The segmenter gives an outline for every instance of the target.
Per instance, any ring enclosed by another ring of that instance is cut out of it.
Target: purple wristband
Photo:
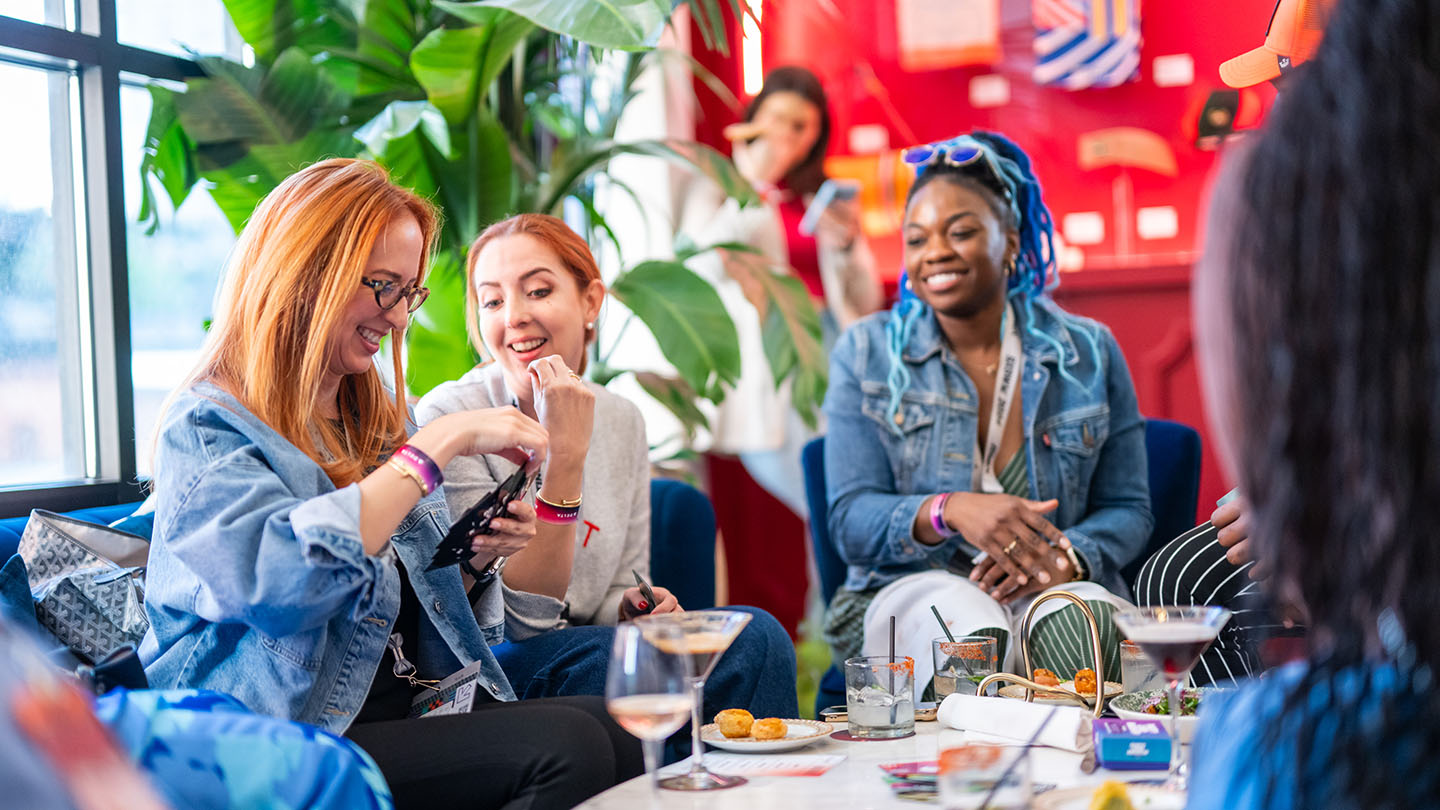
[[[932,502],[930,509],[930,518],[933,529],[943,538],[955,537],[959,532],[953,529],[944,521],[943,514],[944,507],[952,493],[940,493]]]
[[[394,451],[393,457],[399,459],[420,474],[426,486],[427,494],[433,491],[443,483],[443,476],[439,467],[426,453],[408,444],[404,444]]]

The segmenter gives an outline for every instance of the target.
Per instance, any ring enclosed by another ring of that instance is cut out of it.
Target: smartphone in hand
[[[463,514],[452,526],[437,548],[427,570],[435,570],[457,564],[473,555],[470,542],[474,536],[493,533],[490,525],[493,518],[508,515],[508,504],[527,493],[533,479],[526,475],[525,467],[521,466],[495,490],[488,494]]]
[[[832,178],[824,181],[807,208],[798,226],[799,233],[808,236],[813,235],[825,209],[833,202],[854,199],[858,194],[861,186],[853,181]]]
[[[644,599],[645,599],[649,607],[642,612],[642,615],[652,613],[659,603],[648,582],[633,568],[632,573]]]

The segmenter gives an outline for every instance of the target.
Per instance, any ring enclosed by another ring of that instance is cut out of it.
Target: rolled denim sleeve
[[[882,428],[862,411],[861,372],[856,365],[869,354],[864,320],[842,335],[831,355],[830,381],[824,405],[828,425],[824,453],[830,535],[842,558],[850,566],[871,567],[923,563],[939,548],[919,543],[912,534],[914,517],[929,494],[898,494],[887,449],[879,433]]]
[[[241,622],[275,638],[319,627],[348,608],[356,622],[373,612],[377,584],[388,561],[366,555],[359,536],[360,491],[356,484],[309,499],[296,498],[251,444],[204,460],[189,459],[189,469],[200,468],[190,482],[170,481],[164,471],[188,466],[178,455],[205,451],[178,447],[162,438],[158,463],[157,489],[162,493],[155,541],[199,580],[190,609],[210,622]]]
[[[1120,570],[1142,551],[1153,527],[1153,517],[1151,513],[1144,422],[1139,413],[1135,391],[1124,357],[1112,335],[1105,329],[1102,340],[1106,356],[1110,432],[1100,451],[1100,456],[1090,483],[1086,513],[1080,521],[1063,531],[1089,568],[1088,579],[1111,587],[1120,582]]]

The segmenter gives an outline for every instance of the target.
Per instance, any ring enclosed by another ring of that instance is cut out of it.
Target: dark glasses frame
[[[383,311],[389,311],[403,299],[407,301],[406,314],[414,314],[428,297],[429,293],[428,288],[412,284],[404,288],[399,288],[397,284],[393,281],[382,279],[371,279],[361,278],[361,285],[370,288],[374,295],[377,306]]]

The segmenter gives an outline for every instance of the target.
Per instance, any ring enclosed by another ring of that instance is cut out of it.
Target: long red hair
[[[338,487],[357,481],[406,438],[407,415],[402,363],[403,329],[391,331],[395,390],[392,398],[376,369],[343,378],[337,395],[341,425],[316,417],[321,381],[328,365],[327,342],[359,288],[363,270],[380,233],[398,216],[412,215],[421,228],[424,243],[416,282],[422,284],[439,227],[438,212],[429,202],[392,183],[384,169],[371,161],[332,158],[314,164],[288,177],[259,203],[234,247],[217,300],[216,316],[199,361],[179,391],[206,379],[234,395],[245,407],[317,462]]]

